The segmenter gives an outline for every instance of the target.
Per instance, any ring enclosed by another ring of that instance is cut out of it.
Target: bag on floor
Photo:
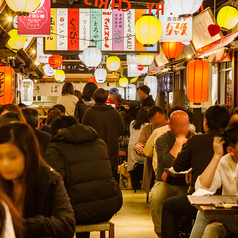
[[[120,189],[124,190],[128,190],[132,189],[132,186],[130,174],[127,170],[128,164],[127,166],[127,162],[124,162],[123,164],[118,167],[118,173],[120,174],[119,183]]]

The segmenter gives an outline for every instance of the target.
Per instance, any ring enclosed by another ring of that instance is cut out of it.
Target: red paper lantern
[[[183,48],[183,46],[181,42],[164,42],[162,46],[163,51],[166,57],[167,56],[169,58],[174,58],[178,57],[181,53]]]
[[[98,83],[95,78],[96,77],[92,78],[91,78],[87,81],[89,82],[96,83],[94,84],[98,85]]]
[[[187,66],[187,94],[189,101],[195,104],[200,104],[205,101],[207,97],[208,87],[208,76],[209,78],[208,69],[208,64],[205,60],[196,59],[191,61],[190,61]]]
[[[58,69],[62,64],[62,60],[63,61],[61,56],[59,55],[53,55],[49,57],[48,62],[50,66],[54,69]]]
[[[8,66],[0,66],[0,104],[3,105],[8,104],[13,102],[15,93],[15,82],[14,73],[14,69]]]

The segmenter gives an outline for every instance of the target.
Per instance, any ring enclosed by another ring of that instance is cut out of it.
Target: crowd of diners
[[[119,138],[127,128],[130,134],[127,153],[128,170],[134,179],[137,164],[144,164],[142,188],[148,196],[150,210],[154,226],[154,230],[158,237],[167,238],[177,238],[183,230],[181,223],[186,222],[186,230],[192,238],[206,238],[227,237],[231,235],[238,235],[238,215],[222,216],[208,216],[203,214],[191,205],[187,197],[199,189],[207,190],[213,194],[236,195],[237,191],[236,178],[236,167],[238,160],[238,109],[233,109],[229,112],[225,107],[217,105],[209,107],[204,114],[203,125],[203,133],[196,133],[196,128],[193,124],[193,114],[180,106],[175,106],[170,109],[167,121],[164,109],[156,106],[149,89],[146,85],[140,86],[137,91],[140,102],[137,106],[121,101],[117,88],[111,88],[109,92],[91,82],[86,84],[82,92],[76,91],[71,82],[66,82],[62,89],[62,94],[58,97],[56,105],[49,109],[47,117],[45,121],[40,120],[38,110],[23,104],[8,104],[0,106],[0,214],[1,218],[0,227],[0,237],[6,238],[25,237],[73,238],[76,225],[95,224],[108,221],[120,210],[123,204],[122,194],[118,184],[119,180],[118,170],[119,160]],[[173,167],[176,172],[187,171],[184,177],[174,177],[167,173],[165,169]],[[87,238],[91,236],[89,232],[75,234],[77,238]]]

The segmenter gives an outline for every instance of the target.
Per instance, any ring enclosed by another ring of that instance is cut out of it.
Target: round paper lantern
[[[191,61],[190,61],[187,66],[187,94],[189,101],[195,104],[200,104],[205,101],[207,97],[208,87],[208,76],[209,78],[208,69],[208,64],[205,60],[196,59]]]
[[[97,70],[96,68],[94,75],[95,75],[95,79],[97,83],[104,83],[106,81],[107,73],[106,69],[102,68],[98,68]]]
[[[54,69],[48,64],[47,63],[44,67],[44,71],[45,75],[48,75],[46,76],[51,77],[55,74],[56,70],[57,69]]]
[[[8,66],[0,66],[0,104],[3,105],[12,103],[14,99],[15,91],[15,82],[14,73],[14,69]]]
[[[9,34],[11,38],[9,39],[7,43],[10,48],[14,50],[17,50],[21,48],[25,45],[27,39],[25,38],[27,37],[22,37],[18,35],[18,31],[17,29],[13,29],[8,32],[8,34]]]
[[[201,7],[203,0],[168,0],[164,0],[165,5],[166,5],[173,14],[177,16],[182,15],[190,15],[196,12]]]
[[[21,81],[21,91],[20,89],[21,95],[21,103],[22,103],[28,106],[32,104],[33,102],[33,98],[34,84],[32,80],[30,79],[25,79]]]
[[[111,56],[107,59],[106,64],[106,65],[109,71],[114,72],[115,72],[120,68],[121,64],[121,63],[120,59],[116,56]]]
[[[163,51],[166,57],[170,58],[174,58],[178,57],[181,53],[183,48],[182,42],[164,42],[162,46]]]
[[[96,83],[94,84],[98,85],[98,83],[95,78],[95,77],[91,78],[87,81],[89,82]]]
[[[95,47],[97,46],[90,46],[84,50],[82,56],[83,61],[86,66],[89,67],[96,67],[100,64],[102,59],[102,55],[101,51],[97,48]]]
[[[144,80],[144,85],[146,85],[150,88],[151,92],[150,90],[150,96],[151,94],[154,100],[155,100],[157,96],[157,88],[158,82],[156,77],[154,76],[146,76]]]
[[[119,85],[122,87],[126,87],[128,84],[128,79],[125,77],[123,77],[119,79]]]
[[[231,6],[224,6],[226,7],[221,8],[218,13],[217,18],[217,22],[220,27],[228,29],[231,29],[236,26],[238,19],[238,12],[236,8]]]
[[[61,67],[63,61],[61,56],[59,55],[51,55],[48,60],[49,65],[54,69],[59,69],[57,68]]]
[[[18,15],[28,16],[29,14],[30,13],[36,10],[39,6],[41,2],[41,0],[6,0],[6,4]]]
[[[126,88],[126,100],[136,100],[136,98],[137,90],[136,85],[132,84],[128,84]]]
[[[154,44],[159,41],[160,38],[162,33],[162,25],[158,18],[152,15],[144,15],[136,21],[135,28],[135,35],[138,41],[145,47],[153,47]]]
[[[63,70],[57,69],[54,75],[54,77],[56,81],[56,82],[60,83],[64,81],[65,79],[65,72]]]
[[[150,54],[140,54],[139,56],[138,54],[138,59],[140,63],[141,64],[145,66],[146,66],[150,65],[153,61],[154,59],[154,55]]]

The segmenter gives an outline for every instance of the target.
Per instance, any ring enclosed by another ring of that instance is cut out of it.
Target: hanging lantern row
[[[102,59],[102,55],[101,51],[97,48],[95,47],[97,46],[90,46],[84,50],[82,55],[80,55],[80,57],[83,61],[84,63],[87,67],[96,67],[100,64]]]
[[[96,69],[94,73],[96,82],[99,83],[104,83],[106,81],[107,73],[106,69],[102,68],[97,68],[99,69]]]
[[[12,103],[14,99],[15,91],[15,84],[14,69],[8,66],[0,66],[0,82],[1,86],[0,95],[0,105],[3,105]]]
[[[200,104],[205,101],[207,97],[208,87],[208,75],[209,77],[208,70],[208,63],[205,61],[200,59],[197,59],[190,61],[187,66],[187,94],[189,101],[195,104]]]
[[[107,59],[106,63],[106,67],[107,67],[109,71],[114,72],[115,72],[119,69],[121,65],[121,61],[120,61],[119,57],[115,56],[111,56]]]
[[[166,57],[170,58],[174,59],[172,58],[176,58],[182,53],[183,47],[182,42],[163,42],[162,48],[164,53]]]
[[[8,34],[9,34],[11,38],[8,40],[7,45],[8,45],[10,49],[14,50],[18,50],[22,48],[25,44],[27,40],[27,38],[26,37],[22,37],[18,35],[18,31],[17,29],[13,29],[8,32]]]
[[[142,54],[138,55],[138,61],[139,61],[141,65],[145,66],[149,66],[154,60],[154,55],[150,54]]]

